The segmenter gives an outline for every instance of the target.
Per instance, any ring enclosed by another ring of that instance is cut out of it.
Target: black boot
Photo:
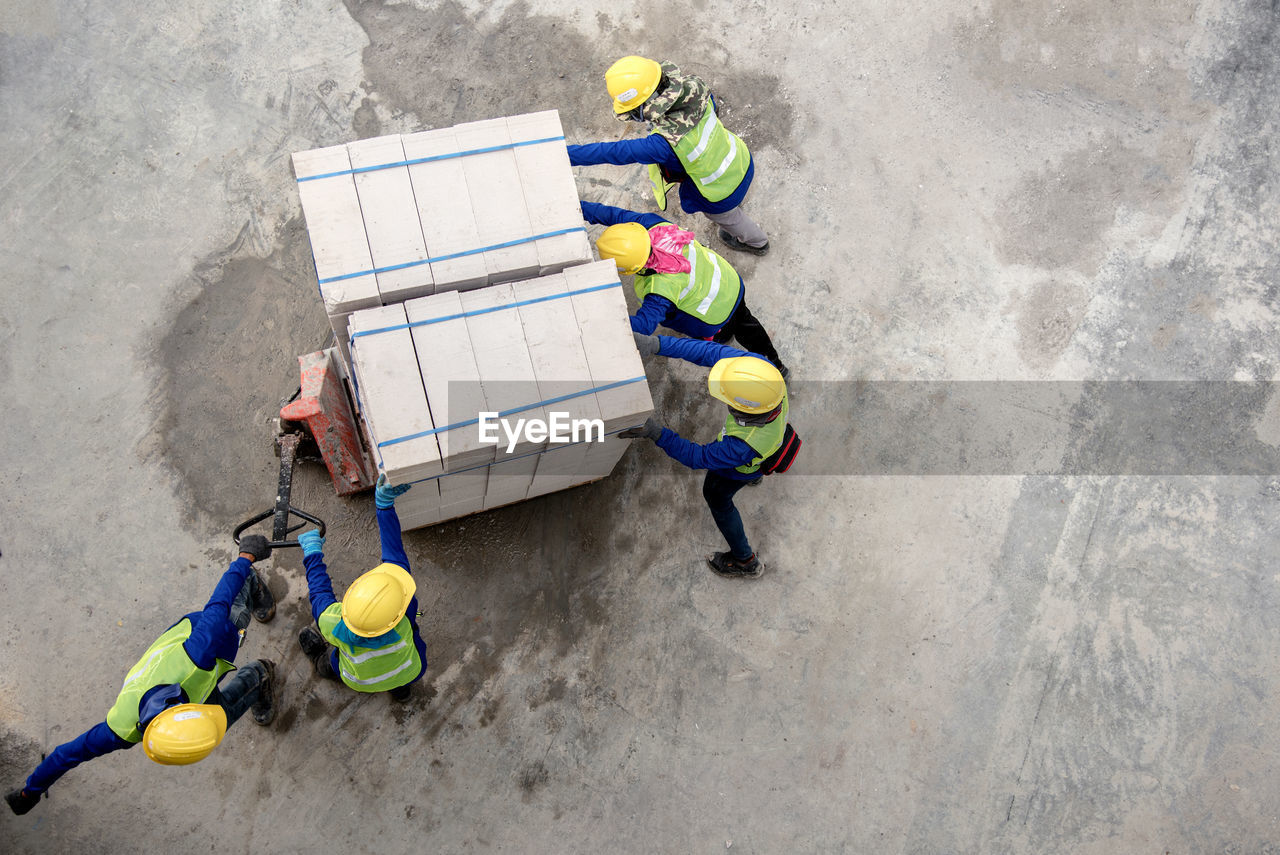
[[[330,657],[330,646],[320,633],[312,626],[308,626],[300,631],[298,638],[299,643],[304,653],[310,660],[317,675],[326,679],[339,679],[333,669]]]
[[[259,694],[257,702],[250,708],[250,713],[256,724],[263,726],[270,725],[275,718],[275,694],[274,690],[275,664],[271,660],[261,659],[256,662],[262,669],[264,673],[258,689]]]
[[[752,246],[742,241],[730,234],[725,229],[720,229],[719,236],[722,241],[729,248],[754,254],[758,256],[763,256],[767,254],[769,250],[769,243],[767,242],[759,247]]]
[[[254,619],[261,623],[269,622],[275,616],[276,606],[275,599],[270,590],[260,577],[256,569],[252,569],[249,579],[250,589],[250,600],[251,612]]]
[[[757,578],[763,574],[763,566],[754,554],[749,559],[743,560],[734,558],[730,552],[719,552],[706,559],[710,569],[718,575],[728,578]]]
[[[392,700],[401,703],[407,702],[410,698],[412,690],[411,684],[407,684],[389,690],[389,694]]]

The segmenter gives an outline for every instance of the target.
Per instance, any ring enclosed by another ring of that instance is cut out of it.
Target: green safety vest
[[[695,317],[711,326],[720,327],[726,322],[737,304],[741,286],[740,277],[724,258],[694,240],[684,247],[680,253],[690,262],[690,273],[659,273],[635,276],[634,285],[636,295],[642,302],[646,295],[653,293],[668,299],[682,312]]]
[[[709,99],[698,125],[675,141],[667,137],[685,171],[697,184],[699,193],[710,202],[717,202],[731,195],[745,177],[750,161],[749,151],[742,140],[724,127],[716,115],[713,102]]]
[[[107,715],[107,724],[120,738],[132,743],[140,742],[143,734],[139,729],[139,709],[143,695],[153,687],[178,683],[183,689],[190,703],[203,703],[213,691],[221,677],[236,667],[232,663],[221,659],[216,659],[213,670],[199,669],[181,645],[191,636],[192,626],[190,619],[184,617],[155,641],[127,674],[121,691]]]
[[[333,632],[341,620],[341,603],[334,603],[321,614],[317,622],[321,635],[338,649],[341,680],[349,687],[360,692],[376,692],[387,691],[406,684],[422,671],[422,663],[414,640],[410,618],[406,614],[393,629],[399,637],[398,641],[380,648],[354,647],[343,642]]]
[[[746,474],[751,474],[757,472],[762,462],[781,447],[785,435],[789,405],[788,396],[784,393],[780,413],[771,421],[762,425],[739,425],[733,415],[729,414],[718,439],[722,439],[727,436],[734,436],[746,442],[758,455],[749,464],[736,467],[736,471]]]

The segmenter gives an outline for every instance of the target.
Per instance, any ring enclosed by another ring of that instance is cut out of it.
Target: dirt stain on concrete
[[[1193,34],[1195,3],[1143,0],[1072,7],[1049,0],[1000,0],[953,29],[953,45],[975,79],[1025,105],[1029,123],[1048,108],[1072,117],[1075,128],[1109,126],[1115,130],[1096,136],[1022,179],[1003,206],[1001,252],[1008,261],[1050,269],[1073,268],[1088,276],[1096,273],[1105,252],[1104,236],[1122,208],[1147,214],[1153,235],[1181,205],[1185,183],[1193,164],[1194,142],[1211,109],[1198,100],[1185,68],[1187,39]]]
[[[1013,305],[1019,337],[1018,344],[1019,353],[1028,364],[1041,371],[1051,368],[1069,344],[1087,309],[1089,294],[1082,286],[1051,279],[1035,284],[1030,291],[1015,298]]]
[[[173,467],[180,476],[179,488],[192,512],[191,519],[230,529],[237,520],[269,507],[273,501],[279,466],[272,454],[271,420],[298,384],[297,355],[316,349],[324,342],[328,327],[317,298],[309,245],[301,218],[287,222],[276,236],[276,249],[266,259],[248,256],[240,240],[198,264],[184,293],[191,295],[149,357],[162,370],[152,409],[158,414],[152,437],[143,443],[145,459]]]

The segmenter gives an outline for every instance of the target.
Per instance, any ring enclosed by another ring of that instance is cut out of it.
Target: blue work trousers
[[[727,541],[732,558],[744,561],[754,555],[745,534],[740,515],[732,499],[740,489],[747,486],[748,482],[724,477],[708,469],[703,486],[703,496],[720,531]]]

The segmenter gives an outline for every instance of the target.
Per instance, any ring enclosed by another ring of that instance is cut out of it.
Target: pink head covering
[[[649,230],[651,242],[651,253],[645,266],[659,273],[688,273],[691,269],[690,261],[681,254],[681,250],[695,239],[695,235],[691,232],[683,230],[673,224],[662,224]]]

